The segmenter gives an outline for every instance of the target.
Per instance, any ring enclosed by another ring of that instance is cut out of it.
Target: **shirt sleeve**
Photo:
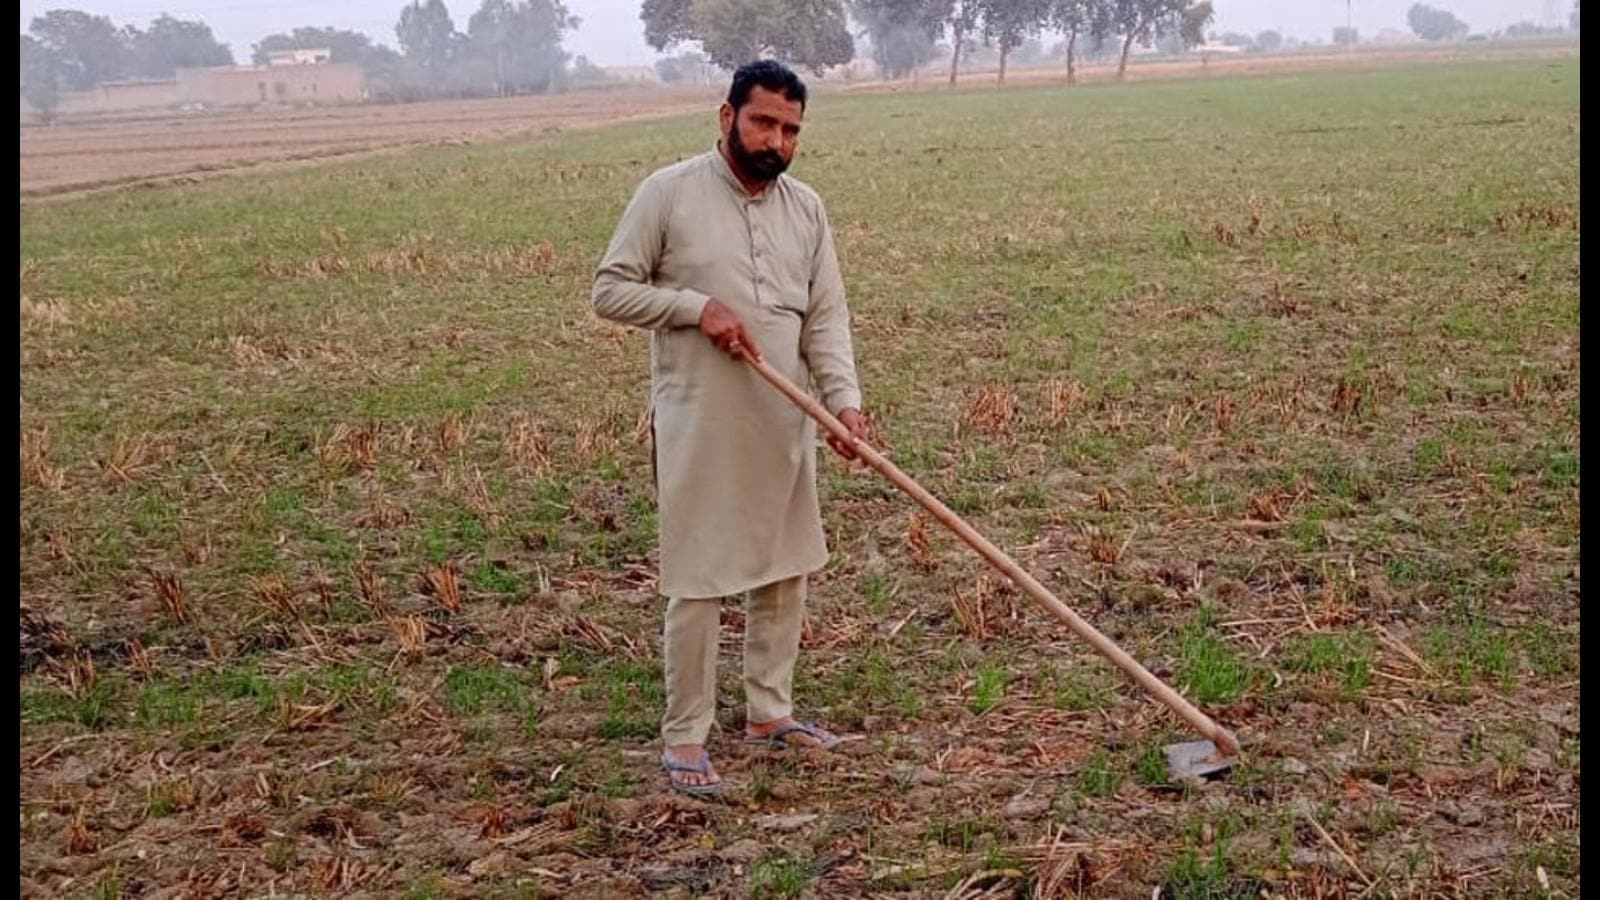
[[[669,187],[657,178],[648,178],[636,190],[624,212],[605,254],[596,271],[591,293],[592,310],[600,317],[642,329],[655,330],[697,326],[708,295],[693,290],[660,288],[653,284],[654,274],[666,244],[670,194]]]
[[[820,239],[814,251],[811,275],[809,308],[802,327],[801,351],[825,406],[835,415],[847,408],[861,408],[862,401],[854,359],[845,289],[836,253],[834,239],[826,212],[819,202],[818,210]]]

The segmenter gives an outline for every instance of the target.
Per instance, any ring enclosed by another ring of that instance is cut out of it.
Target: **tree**
[[[963,52],[967,49],[972,34],[977,30],[981,9],[981,0],[952,0],[949,5],[946,20],[950,26],[952,37],[951,65],[948,84],[952,87],[956,85],[959,63]]]
[[[1579,32],[1579,0],[1574,0],[1572,10],[1569,16],[1569,26],[1572,31]]]
[[[699,41],[710,60],[728,70],[767,55],[819,73],[828,67],[849,62],[854,54],[854,42],[848,29],[843,0],[645,0],[641,12],[648,41],[658,52],[687,41]]]
[[[1234,32],[1225,32],[1218,39],[1219,43],[1225,46],[1240,48],[1246,50],[1250,50],[1254,48],[1254,40],[1250,35]]]
[[[135,72],[145,78],[172,78],[176,69],[232,65],[235,60],[230,49],[215,38],[210,27],[202,21],[177,19],[163,14],[151,22],[149,28],[143,31],[130,27],[123,31],[129,42]]]
[[[59,101],[59,92],[62,69],[62,62],[51,49],[33,37],[20,35],[20,81],[21,95],[37,112],[40,118],[47,124],[53,122]]]
[[[1522,20],[1507,27],[1504,32],[1505,36],[1513,38],[1529,38],[1558,33],[1562,30],[1558,27],[1547,28],[1526,20]]]
[[[571,82],[574,87],[593,87],[603,85],[610,81],[610,77],[603,68],[595,64],[583,55],[578,55],[573,61],[571,76]]]
[[[851,5],[851,14],[862,26],[862,32],[870,41],[874,61],[884,78],[902,78],[933,58],[937,39],[943,31],[944,3],[921,0],[856,0]]]
[[[100,83],[125,76],[129,71],[129,51],[122,35],[108,17],[90,15],[81,11],[56,9],[30,20],[29,32],[59,61],[59,74],[66,87],[77,90],[87,90]]]
[[[1076,83],[1076,52],[1079,35],[1089,28],[1103,3],[1099,0],[1056,0],[1051,5],[1047,24],[1067,36],[1065,51],[1068,84]]]
[[[1211,24],[1215,16],[1214,8],[1211,0],[1203,0],[1182,10],[1180,15],[1178,33],[1186,50],[1206,42],[1205,34],[1207,26]],[[1249,46],[1249,37],[1240,35],[1244,41],[1243,46]],[[1228,43],[1225,36],[1223,43]]]
[[[1000,52],[998,82],[1004,85],[1008,59],[1014,50],[1020,47],[1028,37],[1038,32],[1050,14],[1050,4],[1044,0],[979,0],[983,34],[986,41],[994,44]]]
[[[340,63],[353,63],[364,65],[398,55],[391,49],[374,44],[368,36],[358,32],[325,27],[296,27],[292,32],[267,35],[252,46],[252,63],[266,66],[272,53],[289,50],[324,49],[330,50],[330,61]]]
[[[1180,30],[1186,43],[1191,35],[1183,31],[1186,11],[1190,8],[1186,0],[1108,0],[1107,15],[1097,26],[1096,35],[1101,37],[1111,34],[1121,35],[1123,40],[1117,73],[1119,81],[1125,77],[1128,56],[1135,41],[1148,47],[1158,33]],[[1210,16],[1205,16],[1205,21],[1210,22]]]
[[[1336,26],[1332,31],[1332,43],[1335,45],[1348,47],[1359,43],[1359,35],[1358,30],[1347,26]]]
[[[450,61],[454,49],[457,45],[455,27],[443,0],[416,0],[402,9],[395,31],[403,54],[435,77]]]
[[[645,26],[645,37],[648,44],[658,51],[683,43],[694,41],[699,39],[692,15],[693,0],[643,0],[640,16]]]
[[[1421,38],[1428,41],[1441,41],[1463,37],[1469,30],[1468,25],[1457,18],[1447,10],[1439,9],[1417,2],[1409,10],[1407,16],[1408,26]]]
[[[1268,29],[1261,32],[1256,35],[1254,47],[1258,52],[1273,53],[1282,47],[1283,41],[1281,34],[1275,30]]]
[[[496,92],[502,95],[527,92],[543,93],[559,87],[566,80],[566,55],[561,42],[565,32],[577,27],[579,20],[569,14],[561,0],[486,0],[469,21],[468,30],[474,55],[483,61],[492,62]]]

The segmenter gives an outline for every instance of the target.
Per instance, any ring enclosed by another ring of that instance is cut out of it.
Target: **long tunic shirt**
[[[814,189],[784,174],[755,196],[749,195],[717,148],[710,152],[657,171],[642,181],[628,205],[594,277],[592,304],[598,316],[651,331],[651,380],[662,594],[684,598],[722,597],[819,569],[828,559],[816,488],[816,427],[810,418],[744,364],[719,351],[697,327],[706,300],[714,297],[736,313],[765,360],[800,386],[809,386],[832,413],[861,405],[842,277],[824,205]]]

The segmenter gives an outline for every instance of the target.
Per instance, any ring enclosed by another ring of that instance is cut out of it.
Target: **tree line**
[[[574,80],[595,80],[598,69],[581,57],[572,61],[561,44],[565,35],[578,27],[579,19],[568,12],[562,0],[484,0],[459,31],[443,0],[415,0],[401,8],[395,30],[399,52],[359,32],[329,27],[303,27],[268,35],[252,46],[251,63],[264,65],[274,51],[328,48],[331,62],[358,64],[365,70],[371,94],[378,99],[409,100],[451,96],[489,96],[544,92],[562,89]],[[60,8],[33,18],[21,40],[21,95],[48,119],[64,91],[90,89],[101,83],[130,79],[171,79],[178,68],[233,65],[236,59],[205,22],[161,15],[144,28],[116,25],[109,17]]]
[[[1211,0],[884,0],[643,0],[641,14],[648,43],[658,51],[697,41],[710,63],[729,69],[748,59],[769,55],[817,72],[852,61],[857,37],[868,40],[875,65],[888,77],[901,77],[948,52],[950,57],[949,80],[953,85],[962,59],[982,46],[997,50],[1001,82],[1014,53],[1047,29],[1064,34],[1069,80],[1075,80],[1082,44],[1102,48],[1114,42],[1118,50],[1118,77],[1124,77],[1130,49],[1170,37],[1188,47],[1201,43],[1215,12]]]
[[[882,76],[898,79],[947,54],[952,85],[963,60],[991,54],[998,59],[1000,82],[1013,60],[1035,61],[1044,53],[1038,37],[1048,30],[1065,38],[1051,53],[1065,58],[1070,83],[1084,59],[1117,58],[1117,78],[1124,78],[1130,52],[1135,45],[1175,52],[1203,43],[1215,13],[1211,0],[642,0],[640,15],[647,42],[660,52],[690,44],[699,46],[656,63],[662,81],[709,80],[714,69],[731,69],[750,59],[769,55],[817,72],[852,61],[863,39]],[[539,93],[605,80],[603,72],[581,56],[573,61],[563,47],[563,38],[580,24],[561,0],[482,0],[461,30],[443,0],[413,0],[401,8],[394,29],[398,51],[354,30],[303,26],[267,36],[252,46],[251,62],[263,65],[274,51],[328,48],[333,61],[360,64],[375,99],[401,100]],[[63,90],[82,90],[110,81],[135,78],[167,79],[179,68],[234,64],[234,56],[204,22],[161,15],[142,29],[76,10],[56,9],[32,19],[20,43],[22,97],[49,118]],[[1406,17],[1414,33],[1427,40],[1460,39],[1468,27],[1449,12],[1417,2]],[[1254,37],[1226,32],[1219,42],[1244,49],[1274,51],[1284,43],[1277,31],[1264,31]],[[1354,29],[1339,28],[1334,43],[1357,43]],[[1518,23],[1507,35],[1541,33],[1528,23]],[[1578,1],[1573,0],[1568,28],[1578,30]]]

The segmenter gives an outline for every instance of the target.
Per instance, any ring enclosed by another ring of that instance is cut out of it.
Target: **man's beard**
[[[745,175],[763,182],[772,182],[788,168],[788,162],[775,150],[764,150],[752,153],[741,143],[738,124],[736,120],[729,133],[728,144],[730,155]]]

